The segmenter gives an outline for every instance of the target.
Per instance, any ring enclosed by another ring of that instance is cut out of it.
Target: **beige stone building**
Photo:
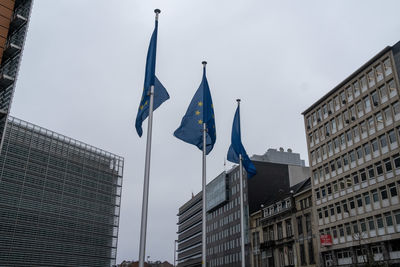
[[[400,207],[399,203],[400,165],[399,145],[400,139],[400,105],[399,92],[400,42],[392,46],[388,46],[303,112],[305,123],[309,160],[312,176],[313,207],[316,215],[315,221],[318,231],[318,238],[322,238],[318,245],[321,262],[320,266],[363,266],[367,263],[377,262],[381,264],[399,266],[400,262]]]
[[[251,261],[253,267],[264,267],[303,266],[316,266],[317,254],[315,248],[315,233],[313,230],[311,191],[311,182],[309,178],[289,188],[291,189],[286,192],[281,192],[280,196],[267,203],[251,215],[250,219],[251,245],[252,246]]]

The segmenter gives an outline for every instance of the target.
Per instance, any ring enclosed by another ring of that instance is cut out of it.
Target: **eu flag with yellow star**
[[[206,69],[204,65],[203,70],[203,74],[202,81],[191,102],[182,120],[179,128],[174,132],[174,136],[183,141],[197,146],[201,150],[203,150],[203,123],[206,123],[206,155],[212,150],[216,140],[216,134],[214,113],[212,100],[210,91],[206,76]]]
[[[163,102],[169,99],[169,94],[161,83],[155,75],[156,58],[157,36],[158,26],[158,22],[156,19],[155,23],[155,27],[151,38],[150,43],[148,50],[146,62],[145,77],[144,86],[141,100],[139,105],[137,117],[136,118],[135,127],[139,136],[141,137],[143,133],[142,126],[143,121],[147,118],[149,114],[150,94],[151,86],[154,86],[154,93],[153,110],[157,109]]]

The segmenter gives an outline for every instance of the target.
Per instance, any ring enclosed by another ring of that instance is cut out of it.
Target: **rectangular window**
[[[367,228],[366,230],[366,224],[364,219],[361,219],[360,222],[361,231],[364,232],[366,232]]]
[[[371,144],[367,143],[363,145],[364,151],[365,156],[370,155],[371,151],[370,145]]]
[[[299,217],[297,217],[297,218],[298,234],[301,235],[303,234],[302,217],[301,216]]]
[[[365,205],[369,205],[370,203],[370,197],[368,192],[367,192],[363,194]]]
[[[364,109],[367,110],[371,108],[371,104],[369,96],[367,96],[363,98],[364,105]]]
[[[392,130],[388,132],[389,142],[392,144],[396,142],[397,141],[395,132],[396,131]]]
[[[363,156],[363,151],[361,146],[356,148],[357,159],[361,159]]]
[[[377,176],[379,176],[383,174],[383,168],[381,162],[379,162],[375,164],[375,168],[377,173]]]
[[[372,70],[370,70],[367,75],[368,79],[368,84],[370,88],[374,86],[375,84],[375,78],[374,71]]]
[[[395,183],[392,183],[388,185],[389,187],[389,189],[391,197],[394,197],[398,195],[397,190]]]
[[[360,128],[361,134],[367,133],[367,125],[366,121],[362,121],[364,122],[361,122]]]
[[[378,141],[377,139],[373,139],[371,142],[372,151],[375,152],[377,152],[379,149]]]
[[[400,106],[399,102],[394,102],[396,103],[393,103],[392,107],[394,115],[396,116],[396,115],[400,114]]]
[[[305,251],[304,244],[300,244],[300,258],[301,264],[302,266],[306,265]]]
[[[375,202],[379,202],[379,198],[378,193],[376,189],[375,189],[371,191],[373,197],[373,201]]]
[[[384,214],[385,218],[386,224],[388,227],[393,226],[393,220],[390,212]]]
[[[359,178],[358,173],[354,173],[352,174],[353,178],[353,182],[356,186],[359,182]]]
[[[380,136],[379,135],[380,145],[381,143],[381,148],[383,148],[387,146],[387,142],[386,135],[384,134]]]
[[[390,158],[386,158],[388,159],[384,159],[385,171],[387,172],[391,172],[393,168],[392,169],[392,164]]]
[[[388,196],[387,191],[385,186],[381,187],[380,186],[380,191],[382,199],[383,200],[389,199],[388,198]]]
[[[309,264],[315,264],[314,252],[312,239],[308,241],[308,250],[309,260]]]
[[[365,76],[362,76],[360,79],[360,84],[362,92],[366,91],[367,89],[367,80]]]
[[[377,225],[378,229],[384,228],[383,227],[383,219],[381,215],[377,215],[376,217]]]
[[[367,169],[368,167],[368,171],[369,179],[371,179],[375,178],[375,172],[373,166],[368,166]]]
[[[375,230],[375,226],[374,222],[373,217],[369,217],[368,219],[367,217],[369,228],[370,232],[371,231]]]
[[[360,93],[360,86],[358,82],[359,81],[355,81],[353,84],[354,90],[354,94],[356,98]]]
[[[377,65],[375,69],[377,82],[381,82],[379,81],[383,80],[383,72],[382,67],[381,65]]]
[[[388,94],[387,89],[385,85],[384,85],[380,87],[379,90],[380,96],[382,100],[382,98],[384,99],[388,97]]]
[[[391,65],[390,58],[386,58],[383,63],[384,67],[385,75],[387,76],[391,74],[392,73],[392,69]]]

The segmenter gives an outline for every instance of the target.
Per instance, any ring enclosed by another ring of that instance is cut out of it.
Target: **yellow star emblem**
[[[204,122],[202,120],[198,120],[198,123],[201,124]]]
[[[144,106],[142,105],[141,104],[140,109],[143,110]]]
[[[197,110],[195,113],[196,115],[200,115],[200,111]]]
[[[146,105],[148,104],[148,101],[147,101],[143,104]]]
[[[199,103],[198,101],[198,106],[202,106],[203,104],[204,103],[200,101]]]

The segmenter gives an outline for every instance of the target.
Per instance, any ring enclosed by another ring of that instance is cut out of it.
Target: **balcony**
[[[25,30],[23,29],[22,29],[10,36],[7,40],[5,47],[3,56],[4,60],[14,56],[15,54],[20,52],[21,51],[24,39],[24,34]]]
[[[13,16],[10,23],[10,31],[15,31],[13,30],[17,29],[26,23],[28,19],[30,10],[30,1],[26,1],[28,2],[26,4],[22,4],[15,9]]]
[[[0,91],[1,91],[12,85],[15,79],[17,69],[17,65],[16,62],[12,61],[9,61],[1,68],[0,73]]]

